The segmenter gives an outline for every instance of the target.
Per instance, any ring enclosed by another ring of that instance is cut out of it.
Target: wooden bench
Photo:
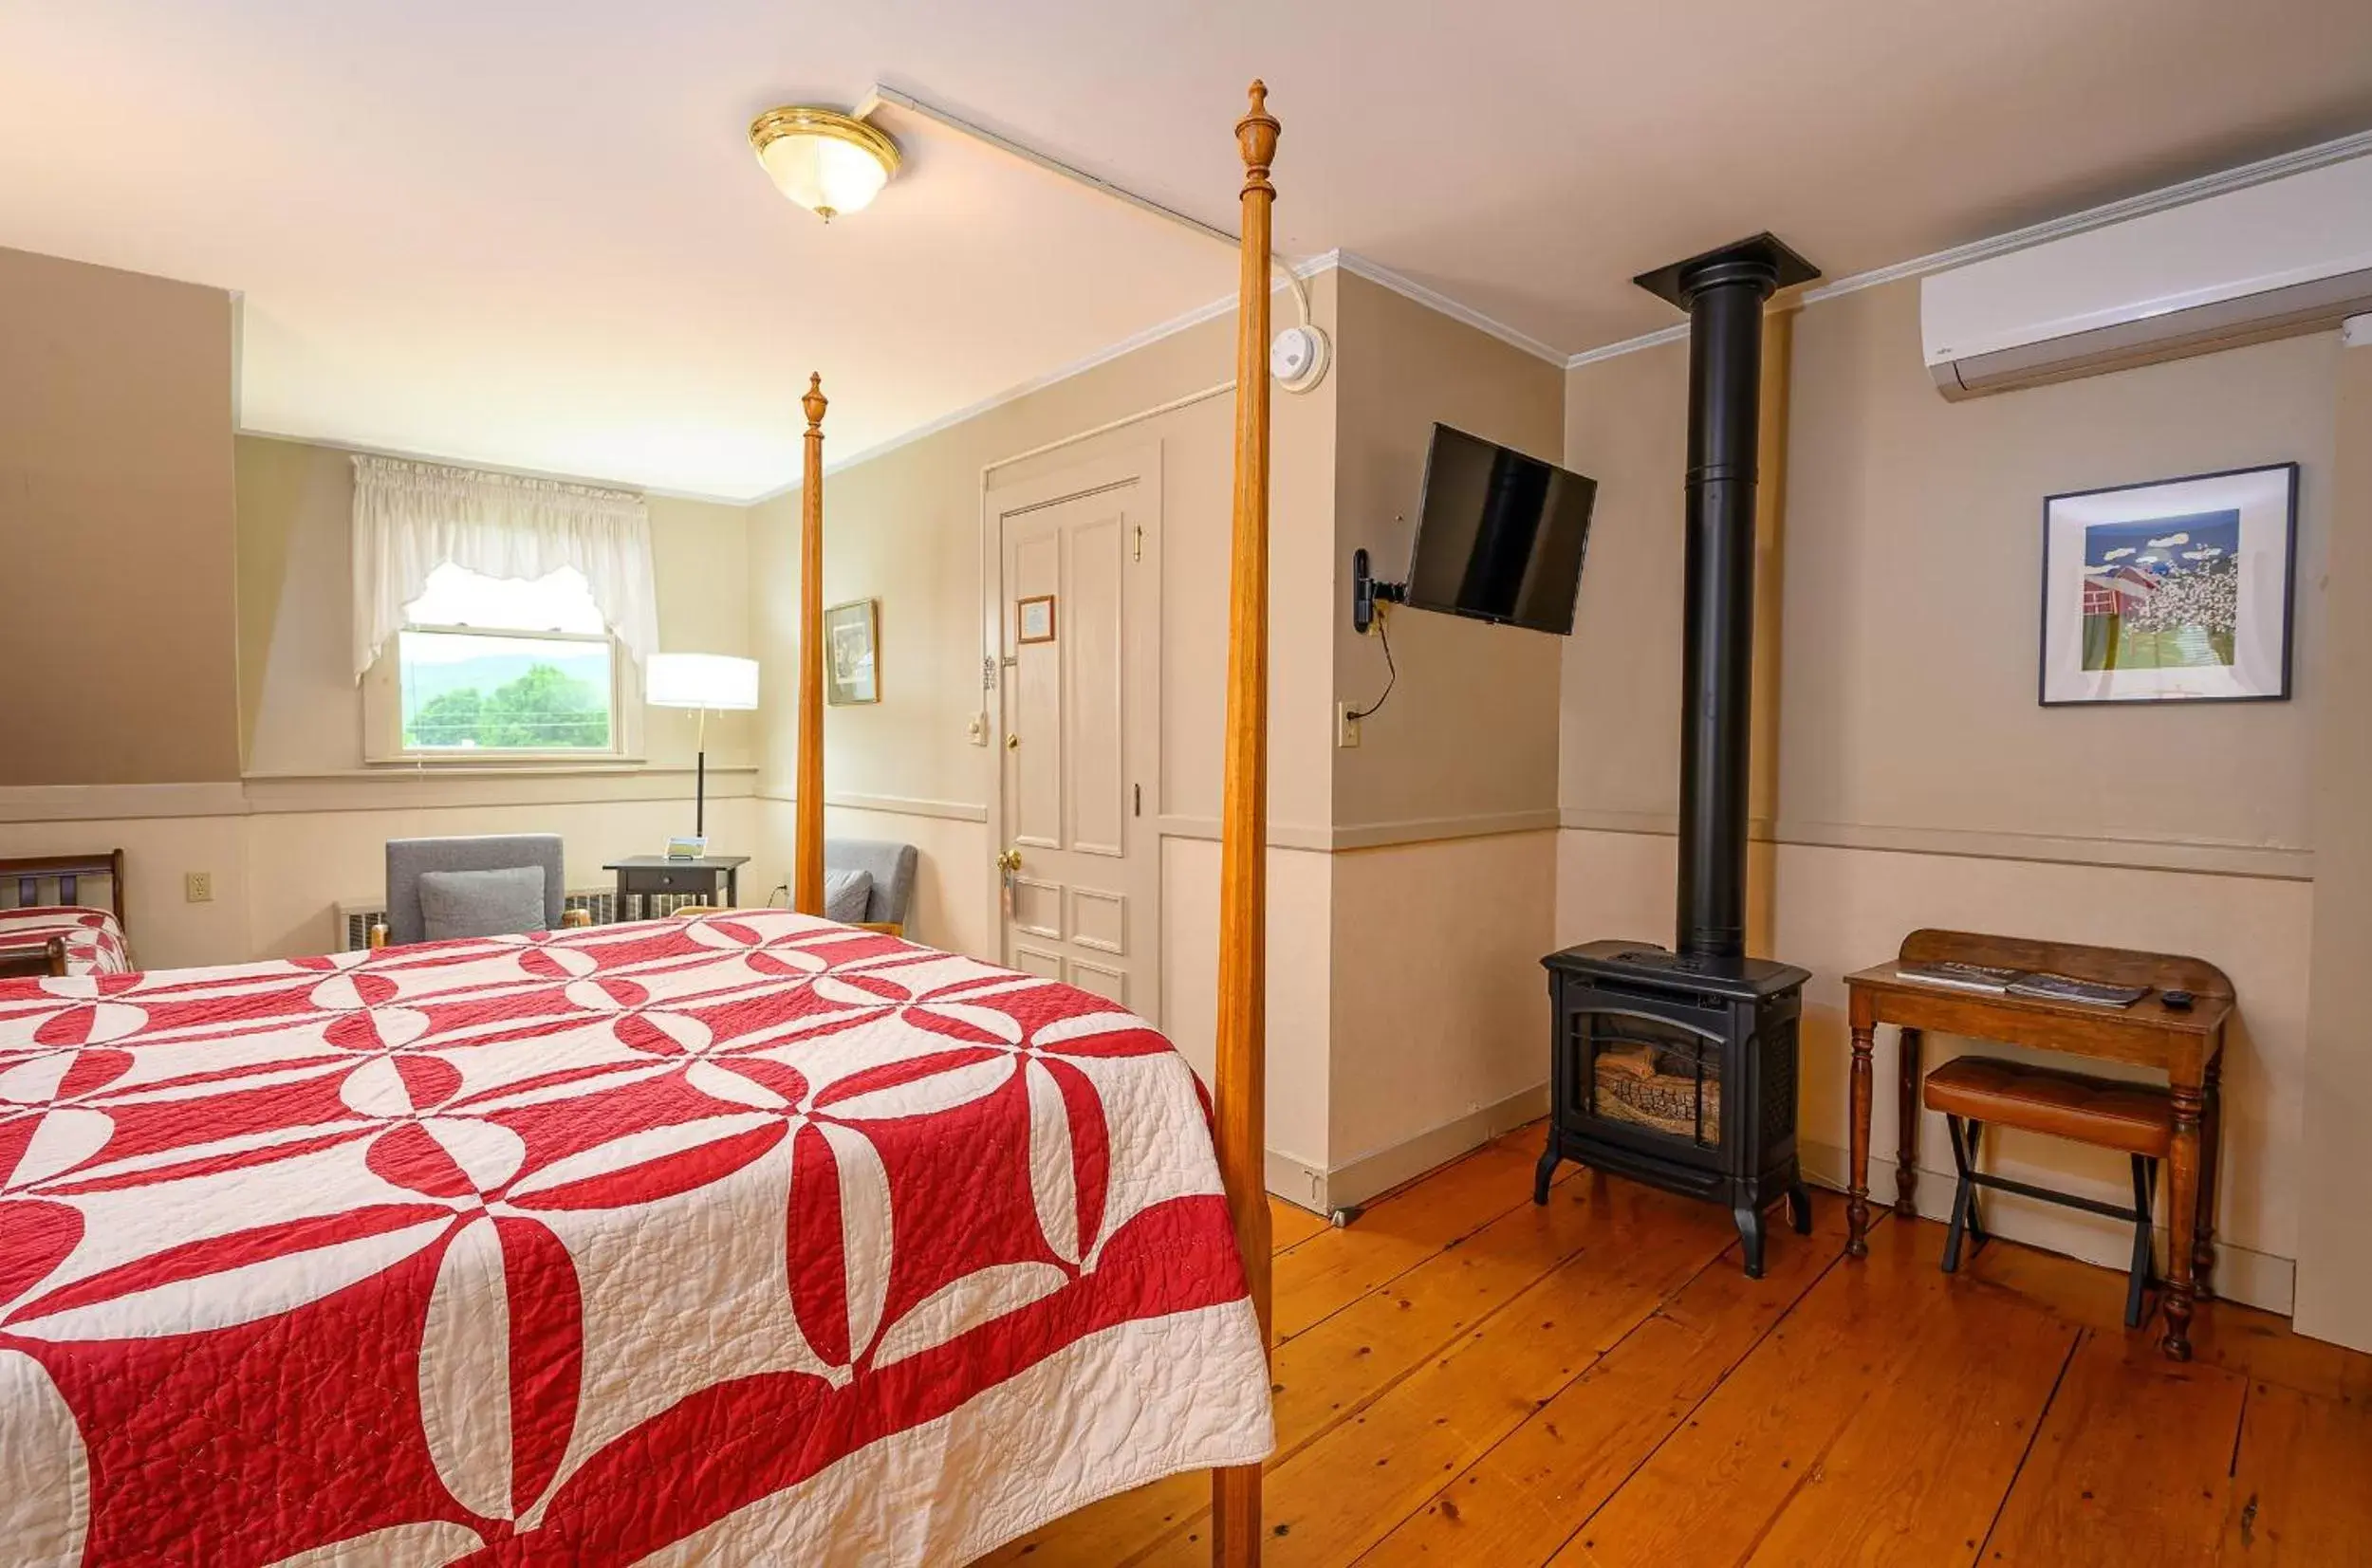
[[[2135,1227],[2125,1321],[2128,1328],[2140,1326],[2151,1263],[2151,1205],[2159,1162],[2169,1154],[2174,1130],[2173,1097],[2166,1088],[1978,1056],[1962,1056],[1926,1074],[1923,1092],[1926,1107],[1946,1115],[1958,1178],[1942,1263],[1944,1273],[1957,1271],[1964,1234],[1986,1240],[1974,1201],[1977,1189],[1999,1190],[2125,1221]],[[1986,1125],[2021,1129],[2115,1150],[2131,1157],[2133,1207],[2125,1208],[1978,1171],[1979,1140]]]

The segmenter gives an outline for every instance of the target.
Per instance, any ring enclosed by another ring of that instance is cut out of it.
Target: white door
[[[1013,968],[1067,982],[1158,1021],[1158,466],[1140,454],[990,492],[1001,550],[1000,654],[1001,905],[1006,962]]]

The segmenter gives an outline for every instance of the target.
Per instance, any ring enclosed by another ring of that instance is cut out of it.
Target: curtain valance
[[[374,456],[357,455],[352,520],[355,576],[354,656],[358,682],[403,623],[403,606],[424,592],[430,573],[446,561],[489,577],[534,580],[567,565],[583,574],[607,624],[639,665],[658,649],[650,534],[645,502],[631,492]]]

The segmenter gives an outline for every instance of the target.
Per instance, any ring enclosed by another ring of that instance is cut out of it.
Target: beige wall
[[[139,961],[158,968],[325,950],[340,943],[336,906],[380,896],[386,839],[420,835],[555,830],[566,839],[570,886],[603,885],[603,860],[652,850],[691,824],[692,717],[653,709],[645,725],[646,766],[620,768],[365,769],[360,701],[349,669],[351,466],[344,452],[232,434],[231,306],[221,291],[0,250],[0,526],[8,540],[0,655],[38,667],[70,645],[83,668],[72,682],[10,682],[0,762],[0,855],[126,850],[127,922]],[[749,652],[746,509],[653,498],[651,511],[661,639],[674,650]],[[712,837],[724,848],[755,843],[753,716],[730,715],[710,721]],[[189,902],[183,877],[208,873],[213,896]],[[42,648],[29,662],[9,639],[23,634]]]
[[[338,448],[241,435],[236,442],[241,734],[250,776],[311,777],[362,770],[362,703],[352,674],[352,453]],[[668,651],[751,654],[748,592],[749,513],[746,508],[653,496],[648,501],[661,646]],[[682,767],[695,756],[695,714],[652,707],[644,712],[644,757],[655,766]],[[721,713],[708,717],[707,747],[712,767],[746,768],[753,765],[756,724],[751,714]]]
[[[2312,970],[2299,1192],[2301,1205],[2297,1325],[2303,1331],[2372,1352],[2372,1169],[2363,1157],[2366,1127],[2372,1127],[2372,1047],[2368,1047],[2361,979],[2372,945],[2372,732],[2364,692],[2372,690],[2372,345],[2342,350],[2337,403],[2340,425],[2328,558],[2323,679],[2330,697],[2316,747]]]
[[[827,710],[825,779],[828,797],[987,808],[996,760],[968,738],[969,720],[986,705],[981,687],[983,474],[1004,485],[1131,449],[1158,445],[1162,455],[1164,600],[1184,609],[1163,618],[1163,814],[1212,820],[1217,811],[1232,445],[1232,313],[1223,315],[847,469],[826,472],[825,600],[881,600],[881,703]],[[1331,378],[1311,395],[1275,398],[1272,494],[1272,814],[1279,822],[1328,821],[1327,729],[1330,698],[1322,642],[1311,644],[1333,511],[1334,397]],[[761,765],[763,788],[788,796],[794,778],[799,496],[795,490],[754,509],[751,526],[751,616],[769,692],[783,693],[781,709],[769,697]],[[1311,281],[1313,307],[1328,324],[1335,305],[1332,273]],[[1149,418],[1131,417],[1205,391],[1217,393]],[[1121,419],[1129,421],[1103,435],[1075,439]]]
[[[1562,369],[1361,277],[1341,275],[1341,335],[1333,378],[1339,386],[1335,537],[1325,614],[1341,698],[1367,708],[1383,689],[1387,672],[1381,646],[1350,629],[1351,552],[1365,546],[1379,577],[1406,576],[1433,425],[1438,421],[1553,462],[1562,456]],[[1338,829],[1381,827],[1418,831],[1473,818],[1552,812],[1557,797],[1559,638],[1441,614],[1398,610],[1388,627],[1399,673],[1384,708],[1363,723],[1360,748],[1338,752],[1333,765],[1334,822]]]
[[[1807,1170],[1841,1176],[1845,1037],[1839,975],[1882,958],[1915,926],[1955,926],[2198,953],[2233,974],[2244,1014],[2227,1074],[2228,1132],[2222,1224],[2233,1292],[2287,1309],[2305,1173],[2296,1143],[2305,1097],[2307,951],[2312,939],[2310,769],[2325,669],[2322,585],[2334,449],[2335,336],[2325,334],[1957,404],[1937,396],[1920,363],[1916,282],[1824,300],[1794,317],[1777,675],[1775,799],[1756,803],[1777,843],[1756,856],[1773,955],[1810,968],[1803,1117]],[[1580,624],[1564,660],[1558,942],[1619,934],[1670,941],[1677,788],[1686,347],[1676,343],[1575,368],[1566,385],[1567,462],[1603,481]],[[2045,710],[2034,702],[2042,498],[2055,492],[2293,458],[2304,465],[2294,699],[2288,703]],[[2114,1225],[2005,1200],[2003,1231],[2114,1264]],[[2119,1174],[2080,1149],[2010,1137],[2004,1159],[2044,1179],[2114,1195]],[[1892,1147],[1891,1045],[1881,1052],[1877,1146]],[[1949,1169],[1939,1127],[1927,1129],[1922,1164]],[[1921,1205],[1939,1208],[1949,1186],[1932,1175]]]
[[[231,780],[238,773],[232,569],[233,495],[231,441],[232,302],[225,291],[0,249],[0,665],[14,673],[0,690],[0,786]]]
[[[983,504],[986,486],[1023,483],[1133,451],[1158,449],[1161,477],[1161,767],[1146,809],[1160,824],[1163,1027],[1205,1072],[1211,1061],[1218,811],[1232,450],[1233,314],[1222,315],[849,468],[826,472],[825,602],[880,600],[881,702],[825,710],[826,831],[914,841],[924,858],[912,934],[936,946],[994,957],[1001,940],[991,859],[1002,841],[992,820],[997,753],[970,740],[969,724],[983,709]],[[1323,606],[1332,594],[1335,396],[1333,378],[1308,396],[1277,395],[1273,412],[1271,507],[1271,825],[1277,838],[1323,838],[1331,820],[1331,673]],[[1325,878],[1283,851],[1272,858],[1271,929],[1314,948],[1306,958],[1271,962],[1271,1145],[1289,1160],[1324,1166],[1326,1056]],[[749,615],[769,694],[760,739],[760,870],[769,885],[788,873],[795,779],[799,495],[793,491],[751,512]],[[1313,309],[1322,326],[1334,327],[1336,276],[1310,280]]]
[[[2009,395],[1949,403],[1931,390],[1920,363],[1917,284],[1905,282],[1822,303],[1799,317],[1794,357],[1779,791],[1783,820],[1812,824],[1899,826],[2155,845],[2303,850],[2309,841],[2308,755],[2320,699],[2321,570],[2330,495],[2337,338],[2326,333]],[[2043,496],[2058,492],[2295,459],[2304,464],[2292,702],[2042,709],[2035,700]]]
[[[1333,752],[1330,1065],[1326,1113],[1327,1202],[1354,1204],[1537,1113],[1546,1072],[1544,954],[1554,916],[1560,638],[1435,613],[1397,610],[1388,624],[1398,676],[1382,708],[1362,724],[1361,746]],[[1365,709],[1383,691],[1387,667],[1379,641],[1352,632],[1348,612],[1353,549],[1366,547],[1378,576],[1401,578],[1408,564],[1433,427],[1436,421],[1553,461],[1562,456],[1562,369],[1368,280],[1343,275],[1337,360],[1336,508],[1329,598],[1321,610],[1331,642],[1337,700]]]

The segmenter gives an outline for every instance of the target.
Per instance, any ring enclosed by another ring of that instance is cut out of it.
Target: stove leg
[[[1739,1206],[1733,1210],[1740,1236],[1745,1273],[1749,1279],[1761,1279],[1764,1274],[1765,1241],[1765,1222],[1760,1210],[1751,1206]]]
[[[1559,1153],[1552,1132],[1548,1145],[1536,1164],[1533,1200],[1536,1205],[1544,1206],[1547,1203],[1550,1186],[1559,1159]]]
[[[1789,1185],[1787,1195],[1787,1201],[1791,1227],[1798,1235],[1809,1235],[1812,1228],[1811,1205],[1807,1189],[1801,1182]]]

